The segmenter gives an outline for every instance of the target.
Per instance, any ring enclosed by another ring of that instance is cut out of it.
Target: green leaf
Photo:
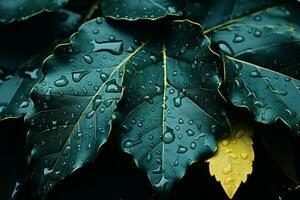
[[[211,37],[214,43],[217,43],[225,55],[225,61],[226,79],[225,86],[227,89],[228,96],[233,104],[239,107],[247,107],[254,115],[256,121],[267,124],[274,123],[277,119],[281,119],[292,129],[295,134],[300,134],[300,105],[295,103],[295,100],[300,98],[299,88],[300,84],[299,78],[300,78],[299,68],[300,58],[297,53],[300,51],[300,29],[299,24],[300,14],[293,4],[288,6],[281,6],[266,10],[247,17],[244,17],[234,23],[221,28],[211,33]]]
[[[210,41],[202,33],[200,25],[186,21],[175,21],[170,28],[166,30],[166,35],[162,41],[152,40],[144,44],[141,50],[130,59],[126,65],[126,72],[124,78],[125,92],[119,108],[127,116],[122,123],[122,148],[133,156],[137,166],[146,171],[150,180],[156,191],[165,194],[170,190],[173,183],[183,177],[188,166],[203,157],[216,151],[215,136],[226,131],[228,126],[223,107],[224,101],[218,91],[221,82],[217,72],[220,65],[218,56],[210,50]]]
[[[29,127],[28,140],[32,146],[31,157],[32,167],[34,165],[33,176],[37,183],[38,194],[44,197],[57,183],[75,170],[92,161],[96,158],[99,149],[107,139],[110,132],[113,115],[117,103],[121,97],[122,93],[122,74],[124,65],[139,48],[134,41],[133,36],[100,18],[98,18],[82,25],[78,33],[72,36],[69,44],[60,45],[55,50],[54,54],[44,62],[43,69],[45,76],[34,88],[31,97],[34,103],[34,110],[25,117],[26,122]]]
[[[155,20],[164,17],[168,15],[179,16],[183,14],[180,8],[182,8],[183,1],[173,0],[142,0],[144,1],[136,0],[101,0],[101,5],[103,12],[104,16],[109,17],[116,19],[123,19],[132,21],[133,20],[144,19]]]
[[[45,49],[51,48],[60,40],[64,39],[66,37],[78,27],[80,18],[79,14],[64,10],[62,10],[50,16],[40,16],[34,20],[29,20],[23,23],[25,26],[19,26],[9,25],[0,27],[0,41],[1,45],[0,50],[1,53],[0,60],[0,120],[19,117],[29,112],[33,105],[29,97],[30,92],[34,84],[42,77],[41,70],[42,62],[51,51]],[[22,36],[20,39],[20,33],[16,32],[16,28],[22,32]],[[53,32],[53,35],[45,34],[49,32]],[[43,34],[42,39],[38,34]],[[47,25],[43,25],[46,21]],[[43,31],[39,30],[43,27]],[[28,58],[33,55],[35,55],[31,58]],[[19,47],[17,50],[15,46]]]
[[[4,94],[0,96],[0,120],[11,118],[17,118],[28,112],[32,109],[33,104],[29,97],[30,92],[35,83],[43,76],[41,72],[40,67],[45,56],[43,55],[38,55],[37,57],[27,62],[23,68],[18,70],[15,74],[11,75],[5,75],[4,70],[0,71],[0,94]]]
[[[242,17],[249,15],[256,12],[262,11],[285,2],[285,0],[263,0],[265,1],[257,0],[200,0],[202,1],[196,0],[191,0],[187,2],[184,10],[184,14],[186,17],[199,23],[203,26],[205,32],[213,30],[226,25],[231,24],[237,21]]]
[[[64,4],[68,2],[68,0],[45,0],[41,1],[23,0],[0,0],[0,22],[5,23],[10,23],[14,21],[18,21],[25,20],[28,18],[38,14],[44,11],[46,11],[50,12],[58,9]]]

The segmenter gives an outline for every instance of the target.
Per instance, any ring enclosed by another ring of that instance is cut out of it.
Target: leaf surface
[[[109,17],[116,19],[123,19],[133,21],[131,20],[145,19],[156,20],[156,19],[164,17],[168,15],[178,16],[182,15],[182,11],[179,9],[182,7],[183,1],[173,0],[145,0],[141,1],[137,0],[102,0],[100,1],[104,16]]]
[[[250,16],[252,14],[266,10],[279,5],[286,1],[282,0],[263,0],[265,1],[257,0],[205,0],[191,0],[187,2],[184,11],[184,16],[201,24],[206,32],[211,31],[235,22],[246,16]]]
[[[300,84],[299,78],[300,78],[299,68],[300,58],[297,53],[300,51],[300,32],[299,22],[300,16],[298,10],[292,5],[286,5],[272,8],[241,19],[234,23],[212,32],[211,36],[213,41],[218,44],[221,50],[225,55],[225,64],[226,78],[225,85],[229,98],[234,105],[241,107],[247,107],[254,115],[256,121],[267,124],[274,123],[277,119],[281,119],[292,129],[295,134],[300,134],[300,105],[294,102],[300,98],[299,88]]]
[[[217,55],[210,50],[210,41],[202,33],[200,25],[186,21],[175,21],[170,28],[166,30],[166,35],[161,41],[151,40],[135,55],[127,62],[124,80],[125,90],[120,109],[127,116],[122,123],[122,148],[133,156],[138,167],[146,171],[155,190],[161,194],[169,192],[173,183],[183,177],[188,166],[200,159],[216,151],[215,137],[224,132],[228,127],[223,107],[224,101],[218,91],[220,84],[220,79],[218,75],[218,68],[221,64]]]
[[[80,16],[78,14],[65,10],[61,10],[58,12],[48,16],[40,16],[35,19],[26,21],[22,26],[17,26],[13,24],[0,27],[0,41],[1,45],[0,50],[0,108],[0,120],[19,117],[28,112],[32,109],[32,102],[29,97],[30,92],[36,82],[42,77],[41,68],[43,60],[51,53],[50,49],[59,41],[64,39],[79,27]],[[45,34],[41,39],[40,34]],[[20,38],[20,32],[22,32],[22,38]],[[54,32],[49,36],[48,32]],[[20,47],[16,51],[16,46]],[[47,22],[47,26],[43,24]],[[43,31],[39,31],[42,27]]]
[[[88,22],[81,26],[78,33],[72,36],[69,44],[59,45],[55,50],[54,54],[44,62],[43,69],[45,76],[34,88],[31,97],[34,103],[34,108],[32,112],[26,115],[26,122],[29,127],[28,140],[33,148],[31,152],[31,162],[34,167],[32,174],[36,181],[38,194],[44,197],[57,183],[75,170],[92,161],[96,158],[98,151],[101,146],[107,139],[111,129],[111,124],[116,106],[122,95],[122,76],[124,65],[132,55],[136,53],[140,47],[137,46],[132,35],[119,29],[101,18],[97,18]]]
[[[218,182],[220,182],[224,190],[229,198],[232,199],[234,195],[240,186],[241,182],[245,183],[248,175],[252,173],[252,165],[254,158],[254,151],[252,147],[253,143],[252,138],[253,132],[252,127],[248,126],[245,121],[237,121],[232,124],[232,130],[229,137],[223,139],[218,142],[218,151],[212,158],[208,159],[209,165],[209,170],[211,175],[215,177]]]
[[[35,1],[29,0],[0,0],[0,22],[5,23],[10,23],[14,21],[18,21],[25,20],[28,18],[38,14],[44,11],[54,11],[58,9],[64,4],[68,2],[68,0],[46,0],[40,1],[33,0]]]

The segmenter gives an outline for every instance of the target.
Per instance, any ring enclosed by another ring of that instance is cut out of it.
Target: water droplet
[[[187,152],[188,150],[189,149],[181,145],[179,145],[177,151],[178,154],[182,154]]]
[[[236,154],[232,153],[230,153],[229,156],[233,159],[237,159],[238,157]]]
[[[44,176],[45,176],[53,172],[53,168],[51,171],[49,168],[44,168],[43,172]]]
[[[129,53],[133,53],[134,52],[134,48],[130,46],[125,50],[125,51]]]
[[[58,87],[62,87],[66,86],[69,82],[64,75],[60,75],[62,76],[57,80],[54,82],[54,85]]]
[[[94,116],[95,112],[94,110],[91,110],[86,116],[87,119],[90,119]]]
[[[151,153],[149,153],[146,158],[147,162],[148,161],[152,160],[152,156]]]
[[[246,159],[248,158],[248,154],[246,153],[241,153],[241,158],[245,160]]]
[[[174,7],[169,6],[167,9],[169,13],[176,13],[176,8]]]
[[[244,37],[238,34],[235,34],[233,41],[235,43],[240,43],[244,41],[246,39]]]
[[[218,43],[219,47],[222,51],[228,55],[233,55],[234,53],[232,49],[227,43],[222,41],[223,42],[220,42]]]
[[[103,101],[103,100],[101,96],[102,95],[98,95],[94,98],[93,103],[93,110],[95,110],[100,106]]]
[[[235,62],[235,68],[237,74],[242,68],[244,66],[239,62]]]
[[[173,130],[171,128],[167,127],[166,132],[164,133],[162,138],[163,142],[167,144],[171,143],[175,140],[175,136]]]
[[[222,141],[222,145],[225,146],[227,146],[229,143],[230,142],[226,139]]]
[[[108,93],[118,93],[122,91],[122,87],[121,87],[116,84],[116,80],[112,80],[106,83],[107,86],[105,91]]]
[[[256,15],[254,18],[255,21],[261,21],[262,19],[263,18],[259,15]]]
[[[123,42],[121,41],[110,41],[98,42],[95,40],[94,39],[91,43],[95,46],[94,47],[93,51],[96,52],[106,51],[112,54],[116,55],[120,55],[122,53],[123,49]]]
[[[181,118],[179,118],[179,124],[184,124],[184,120]]]
[[[234,181],[233,177],[230,177],[230,176],[226,178],[224,182],[225,185],[227,185],[231,182]]]
[[[86,63],[91,64],[93,62],[93,58],[92,57],[88,55],[84,55],[83,58]]]
[[[93,34],[98,34],[99,32],[99,30],[95,29],[94,31],[93,29]]]
[[[173,162],[174,167],[178,166],[179,161],[178,160],[177,158],[174,163]]]
[[[178,92],[177,98],[176,96],[173,100],[175,108],[176,107],[180,107],[182,103],[182,100],[184,96],[183,92]]]
[[[216,125],[213,125],[210,127],[210,131],[213,133],[217,132],[216,131]]]
[[[31,78],[29,79],[34,79],[34,80],[39,78],[39,69],[35,69],[32,71],[24,71],[24,75],[27,75]]]
[[[108,39],[110,41],[114,41],[116,39],[114,35],[110,35]]]
[[[102,24],[103,23],[103,19],[101,17],[97,17],[96,20],[97,25],[98,24]]]
[[[232,164],[231,163],[229,164],[225,167],[224,167],[222,171],[223,173],[223,174],[227,175],[228,174],[232,171]]]
[[[262,33],[260,30],[255,30],[254,32],[254,36],[257,37],[261,37]]]
[[[156,63],[158,59],[157,58],[155,55],[151,55],[150,58],[151,61],[154,65]]]
[[[80,70],[82,71],[78,71],[72,72],[72,80],[75,82],[79,82],[83,77],[89,73],[89,71],[85,70]]]
[[[104,82],[108,79],[109,76],[105,73],[101,73],[100,75],[100,79]]]
[[[193,130],[189,129],[186,131],[188,137],[189,136],[194,136],[195,132]]]
[[[262,76],[261,75],[259,71],[255,70],[251,72],[250,75],[250,76],[254,78],[258,78]]]
[[[192,142],[190,146],[191,149],[195,149],[196,147],[196,143],[194,142]]]
[[[141,140],[140,139],[135,141],[130,139],[128,139],[123,142],[123,147],[126,148],[131,148],[141,143],[143,141]]]
[[[20,108],[27,108],[29,106],[29,102],[27,101],[22,101],[20,105]]]

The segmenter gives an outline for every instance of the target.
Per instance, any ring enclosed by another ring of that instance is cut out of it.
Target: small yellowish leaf
[[[229,197],[231,200],[242,182],[245,183],[247,179],[247,175],[252,173],[252,165],[254,158],[254,152],[252,146],[253,142],[251,137],[253,134],[252,128],[242,124],[236,124],[232,123],[232,131],[229,137],[219,140],[218,145],[218,150],[216,154],[208,160],[210,173],[213,176],[215,176],[216,180],[220,182],[228,197]]]

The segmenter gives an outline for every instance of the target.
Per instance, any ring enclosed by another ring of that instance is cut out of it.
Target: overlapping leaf
[[[242,18],[234,23],[213,32],[211,36],[213,41],[219,44],[222,51],[226,54],[225,58],[226,80],[225,84],[230,99],[234,105],[247,107],[254,114],[257,121],[264,123],[272,123],[280,118],[291,127],[294,133],[300,134],[300,105],[295,103],[295,100],[300,98],[299,85],[300,87],[299,64],[300,62],[298,54],[300,47],[299,21],[300,17],[298,10],[292,6],[281,6],[257,13],[251,16]]]
[[[153,20],[164,17],[170,15],[178,16],[182,14],[181,8],[184,1],[172,0],[142,0],[144,1],[136,0],[102,0],[100,1],[103,13],[106,17],[110,17],[116,19],[124,19],[132,21],[132,20],[145,19],[149,19]]]
[[[0,0],[0,22],[5,23],[10,23],[14,21],[19,21],[24,20],[35,15],[44,11],[53,11],[58,9],[64,4],[69,1],[67,0],[45,0],[41,1],[23,0]]]
[[[253,132],[252,127],[249,126],[246,121],[236,120],[232,125],[232,131],[229,137],[223,139],[218,142],[218,149],[217,153],[213,157],[208,160],[210,173],[213,176],[215,176],[216,180],[220,182],[228,197],[232,199],[234,195],[240,186],[241,182],[246,182],[248,175],[252,173],[252,163],[254,159],[254,152],[252,147],[253,143],[252,138]]]
[[[166,30],[166,36],[162,37],[161,41],[150,41],[144,44],[141,50],[130,59],[126,65],[126,72],[124,78],[125,91],[120,110],[126,115],[126,119],[122,122],[122,148],[133,156],[137,165],[147,172],[149,178],[156,191],[164,193],[170,190],[173,183],[184,175],[188,166],[206,155],[213,153],[216,149],[215,135],[224,132],[228,126],[223,109],[223,100],[218,92],[220,81],[217,70],[220,64],[219,59],[210,49],[210,42],[202,33],[200,26],[187,21],[175,21],[170,29]]]
[[[29,98],[29,94],[33,86],[41,77],[41,66],[43,61],[49,54],[50,50],[38,53],[38,51],[45,51],[44,49],[51,48],[59,41],[71,34],[79,25],[80,15],[64,10],[62,10],[55,14],[50,16],[44,16],[34,20],[30,20],[25,23],[26,25],[31,24],[28,26],[22,27],[18,26],[17,30],[22,30],[22,36],[18,31],[16,34],[16,27],[12,25],[0,27],[0,41],[1,45],[0,50],[0,66],[4,66],[0,68],[0,120],[11,117],[18,117],[28,112],[32,107],[32,102]],[[48,35],[38,39],[39,33],[52,31],[54,35]],[[45,23],[46,21],[48,25],[41,26],[41,23]],[[28,46],[29,43],[34,43],[35,45]],[[16,51],[16,46],[22,46]],[[32,54],[37,54],[29,59],[27,58],[33,55]],[[44,30],[40,32],[40,28],[44,28]],[[22,38],[26,36],[26,40]],[[26,53],[23,52],[25,48]]]
[[[234,22],[239,20],[239,18],[249,15],[253,13],[268,9],[281,4],[282,3],[287,1],[283,0],[262,0],[264,1],[258,0],[188,0],[184,10],[184,16],[197,22],[201,24],[206,32],[212,29],[216,29],[223,26],[234,23]]]
[[[86,23],[80,28],[78,33],[72,36],[70,44],[61,45],[56,48],[54,54],[45,61],[43,67],[45,78],[35,86],[31,95],[34,105],[34,110],[26,116],[26,122],[29,126],[28,139],[29,143],[33,146],[31,153],[31,161],[34,167],[33,176],[36,179],[38,187],[38,193],[44,197],[57,183],[60,180],[85,164],[94,160],[101,145],[107,140],[111,127],[111,123],[116,105],[122,94],[122,78],[123,66],[128,60],[140,47],[137,46],[132,35],[120,30],[116,27],[108,23],[101,18],[96,19]]]

